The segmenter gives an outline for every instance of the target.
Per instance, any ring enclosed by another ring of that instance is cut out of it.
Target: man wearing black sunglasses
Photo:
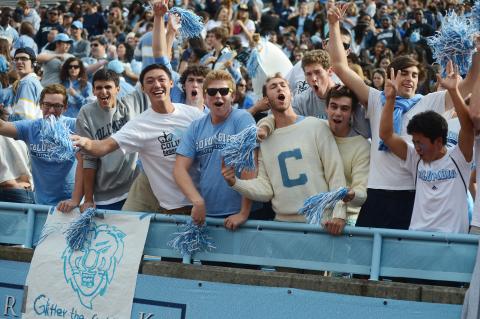
[[[234,230],[249,218],[251,206],[250,201],[228,187],[221,175],[221,169],[222,157],[221,152],[230,136],[239,133],[246,128],[255,124],[252,116],[243,110],[233,109],[232,104],[235,91],[235,84],[230,74],[222,70],[216,70],[211,72],[205,77],[204,88],[205,101],[210,110],[209,114],[198,120],[194,121],[185,134],[177,150],[177,155],[174,173],[175,179],[180,188],[193,204],[191,216],[195,224],[203,224],[206,216],[221,218],[225,218],[224,225],[227,229]],[[190,168],[197,164],[200,168],[200,179],[198,187],[194,184],[192,177],[189,173]],[[252,178],[254,173],[243,173],[244,178]]]

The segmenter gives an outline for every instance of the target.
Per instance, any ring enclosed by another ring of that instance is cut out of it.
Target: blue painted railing
[[[235,232],[227,231],[223,226],[223,220],[219,219],[207,218],[209,233],[216,245],[216,250],[195,254],[192,258],[203,261],[214,261],[256,265],[342,272],[369,275],[371,280],[378,280],[380,276],[414,278],[461,282],[469,282],[474,266],[479,237],[474,235],[437,233],[354,227],[346,227],[342,236],[331,236],[317,226],[305,224],[259,221],[249,221]],[[47,215],[51,207],[45,206],[0,202],[0,243],[16,244],[31,248],[38,239]],[[154,214],[152,218],[144,251],[146,255],[166,257],[181,257],[166,244],[189,218],[185,216]],[[184,258],[184,262],[190,262],[191,258]],[[111,211],[106,213],[120,213]]]

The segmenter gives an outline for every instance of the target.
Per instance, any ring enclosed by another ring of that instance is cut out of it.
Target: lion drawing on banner
[[[103,296],[106,292],[115,275],[116,269],[122,259],[124,250],[124,238],[127,236],[121,231],[115,227],[104,224],[98,225],[92,222],[84,246],[81,250],[75,251],[68,247],[63,252],[62,257],[64,264],[64,276],[66,281],[78,296],[80,303],[87,308],[92,309],[92,301],[99,295]]]

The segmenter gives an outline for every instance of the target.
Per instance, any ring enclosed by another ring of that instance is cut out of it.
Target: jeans
[[[34,204],[35,202],[34,196],[34,192],[30,190],[15,188],[0,188],[0,201],[10,202],[23,203]]]

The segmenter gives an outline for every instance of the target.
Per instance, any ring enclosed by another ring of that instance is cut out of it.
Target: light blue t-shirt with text
[[[216,217],[225,217],[239,212],[241,208],[241,195],[229,187],[225,181],[221,173],[221,165],[222,157],[221,152],[230,136],[238,133],[250,126],[255,124],[253,117],[244,110],[233,109],[229,116],[224,122],[214,125],[212,124],[211,113],[191,123],[184,135],[177,150],[177,154],[190,158],[199,164],[200,174],[200,182],[199,184],[200,192],[205,201],[207,216]]]

